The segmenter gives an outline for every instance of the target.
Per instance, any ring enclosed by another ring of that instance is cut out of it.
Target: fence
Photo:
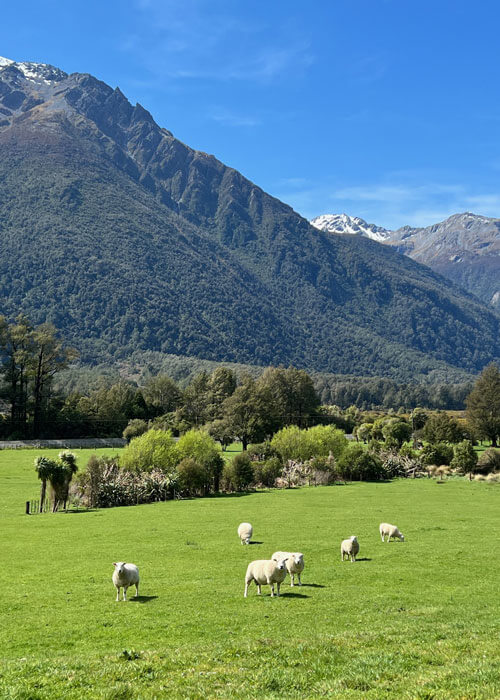
[[[25,508],[25,513],[28,515],[32,514],[45,513],[50,512],[51,506],[49,499],[46,499],[43,505],[43,508],[40,507],[40,499],[34,499],[26,501]]]
[[[39,449],[48,448],[71,449],[89,449],[117,447],[117,449],[126,445],[126,440],[121,438],[81,438],[79,439],[41,440],[0,441],[0,450],[7,449],[19,449],[34,448]]]

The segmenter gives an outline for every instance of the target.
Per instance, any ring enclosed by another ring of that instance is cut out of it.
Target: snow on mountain
[[[369,223],[358,217],[352,217],[344,213],[342,214],[329,214],[321,215],[313,219],[310,223],[318,229],[332,233],[344,233],[356,235],[362,235],[382,243],[391,237],[391,232],[384,228]]]
[[[42,81],[48,84],[54,81],[58,81],[63,79],[68,76],[66,73],[55,67],[48,64],[29,62],[17,62],[7,58],[0,56],[0,70],[10,67],[13,67],[18,70],[28,79],[34,81]]]

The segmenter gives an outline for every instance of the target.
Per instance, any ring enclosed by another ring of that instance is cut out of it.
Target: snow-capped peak
[[[358,217],[352,217],[344,213],[342,214],[329,214],[321,215],[313,219],[310,223],[317,228],[321,230],[333,233],[344,233],[356,235],[363,235],[379,242],[387,241],[391,237],[391,232],[384,228],[369,223]]]
[[[0,70],[4,68],[12,66],[19,70],[27,79],[34,81],[41,81],[48,83],[61,80],[67,76],[67,74],[52,65],[42,63],[26,62],[19,62],[0,56]]]

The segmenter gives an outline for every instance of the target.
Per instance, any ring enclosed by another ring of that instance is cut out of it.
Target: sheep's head
[[[350,540],[353,542],[357,542],[357,536],[352,536],[351,535]]]
[[[303,563],[303,554],[301,553],[294,553],[292,556],[293,560],[296,565],[301,565],[299,564]]]
[[[405,538],[403,534],[401,532],[399,535],[400,540],[404,542],[405,540]]]
[[[115,571],[119,574],[123,573],[125,566],[125,562],[114,562],[113,565],[115,567]]]
[[[276,565],[279,570],[281,570],[285,569],[286,565],[286,561],[289,559],[287,558],[283,559],[278,560],[280,561],[275,560]]]

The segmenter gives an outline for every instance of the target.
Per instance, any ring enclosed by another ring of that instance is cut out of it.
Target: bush
[[[231,462],[226,464],[224,468],[224,478],[226,482],[226,486],[236,491],[241,491],[248,487],[254,480],[254,472],[251,459],[247,452],[242,452],[234,457],[234,458]]]
[[[141,419],[131,419],[122,434],[124,439],[126,439],[128,443],[134,438],[139,436],[145,433],[148,429],[148,425],[146,421]]]
[[[473,473],[476,470],[476,466],[478,462],[478,458],[477,454],[474,450],[471,441],[465,440],[454,446],[453,451],[454,455],[450,466],[461,474]]]
[[[131,440],[130,444],[126,446],[120,458],[120,465],[126,469],[138,473],[148,471],[155,469],[168,473],[173,473],[176,464],[179,460],[176,444],[172,437],[170,431],[166,431],[151,429],[142,435]]]
[[[476,471],[481,474],[485,475],[493,472],[500,471],[500,449],[489,448],[483,452],[478,461]]]
[[[361,445],[355,444],[349,447],[341,456],[337,462],[337,469],[339,473],[343,478],[351,480],[365,480],[369,481],[376,480],[380,480],[386,478],[386,474],[383,468],[382,461],[379,456],[366,450]]]
[[[271,441],[264,441],[266,442],[252,444],[248,447],[247,452],[252,459],[259,461],[265,461],[270,458],[277,457],[278,453],[272,446]]]
[[[194,494],[202,492],[205,490],[207,481],[207,474],[204,466],[192,458],[186,457],[177,465],[177,470],[179,485],[180,489],[194,495]]]
[[[420,457],[423,463],[427,465],[450,465],[453,455],[453,447],[443,442],[425,445],[421,450]]]
[[[262,462],[253,462],[253,468],[254,476],[253,481],[267,487],[274,487],[276,480],[282,473],[282,465],[280,459],[277,457],[272,457]]]

